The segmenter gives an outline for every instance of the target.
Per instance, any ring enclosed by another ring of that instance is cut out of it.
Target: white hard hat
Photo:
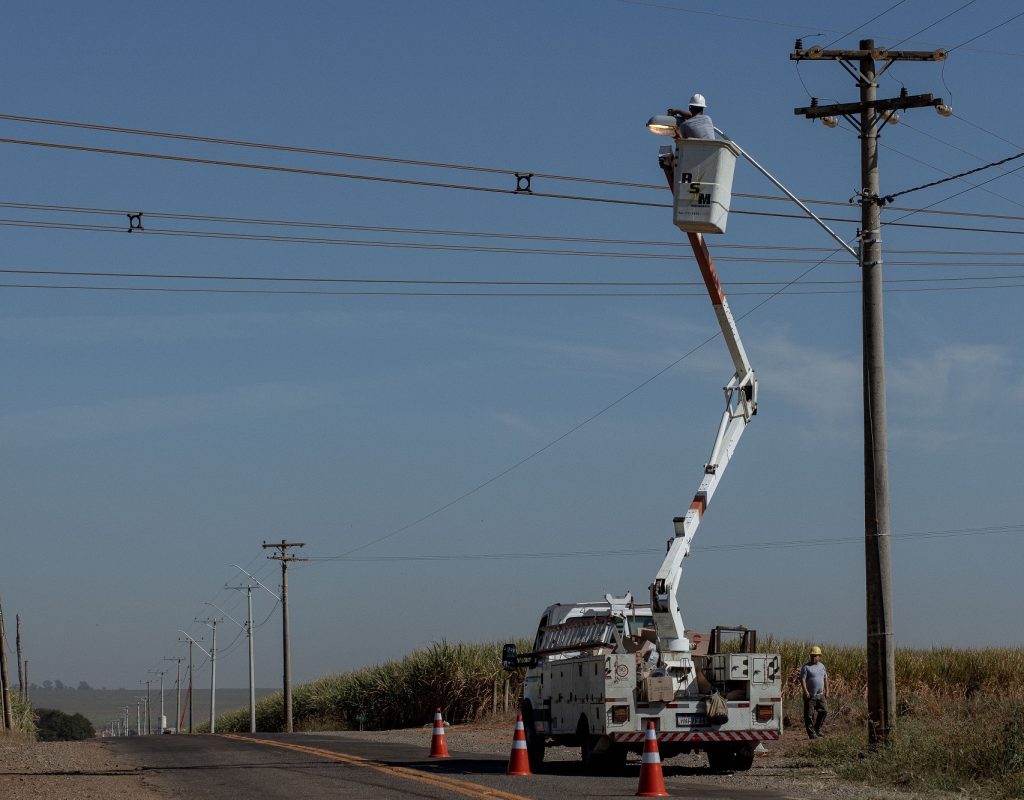
[[[706,101],[703,95],[698,93],[696,93],[691,97],[688,105],[695,107],[706,108]]]

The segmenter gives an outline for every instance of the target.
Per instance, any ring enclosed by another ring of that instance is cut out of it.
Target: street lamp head
[[[898,124],[900,120],[899,114],[894,110],[886,110],[881,113],[882,118],[886,120],[890,124]]]
[[[821,120],[824,125],[829,128],[834,128],[838,126],[838,121],[835,117],[831,116],[821,117]]]
[[[953,113],[952,107],[944,103],[941,103],[935,106],[936,112],[941,116],[946,117],[950,117]]]
[[[656,135],[667,136],[674,138],[679,138],[679,122],[676,117],[667,115],[655,115],[650,118],[646,124],[649,131]]]

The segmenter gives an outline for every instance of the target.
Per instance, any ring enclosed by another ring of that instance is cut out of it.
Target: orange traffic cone
[[[654,722],[649,722],[645,737],[645,743],[642,760],[638,790],[635,796],[652,797],[663,797],[668,796],[664,782],[655,726]]]
[[[507,775],[526,776],[533,775],[530,769],[525,730],[522,715],[518,714],[515,727],[511,753],[506,773]]]
[[[432,758],[449,758],[443,720],[441,709],[437,708],[434,716],[433,731],[430,756]]]

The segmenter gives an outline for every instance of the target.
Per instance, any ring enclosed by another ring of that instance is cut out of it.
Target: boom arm
[[[688,555],[691,543],[729,462],[746,427],[757,410],[757,379],[748,359],[706,243],[700,233],[687,233],[689,240],[706,286],[735,370],[734,374],[724,388],[726,404],[711,453],[695,496],[685,516],[674,518],[675,538],[669,541],[668,551],[651,587],[651,603],[663,661],[669,666],[688,666],[690,645],[684,634],[684,627],[676,595],[681,576],[683,559]],[[670,152],[662,156],[661,163],[672,187],[672,168],[675,161]]]

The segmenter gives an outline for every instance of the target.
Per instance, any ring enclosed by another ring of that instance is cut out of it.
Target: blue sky
[[[0,588],[8,617],[21,613],[33,678],[130,687],[177,652],[179,627],[199,636],[211,601],[239,617],[238,562],[273,586],[278,575],[259,545],[266,538],[305,541],[307,557],[339,556],[410,524],[527,457],[657,373],[715,331],[714,313],[701,296],[581,297],[322,296],[27,289],[0,286],[0,477],[2,484]],[[838,64],[789,62],[794,37],[853,48],[862,35],[892,45],[962,5],[908,0],[863,30],[841,36],[891,5],[753,4],[599,2],[301,4],[36,4],[11,11],[0,50],[2,113],[561,175],[658,183],[657,146],[643,121],[701,91],[716,122],[802,198],[846,202],[860,183],[856,136],[794,116],[809,96],[852,102],[857,90]],[[973,278],[965,282],[892,284],[886,299],[893,531],[964,534],[894,540],[896,640],[906,645],[1020,645],[1021,403],[1022,172],[974,189],[962,181],[904,196],[895,205],[918,208],[969,189],[935,208],[1017,219],[916,214],[906,220],[939,227],[886,227],[887,279]],[[275,173],[0,143],[1,202],[143,211],[148,234],[0,225],[3,269],[425,280],[524,281],[697,281],[686,248],[408,235],[391,232],[245,228],[249,232],[368,240],[683,255],[677,260],[367,247],[158,235],[159,229],[243,230],[236,226],[145,217],[160,212],[479,232],[685,243],[665,209]],[[761,385],[761,410],[722,483],[687,561],[680,598],[688,628],[740,623],[782,636],[855,643],[864,637],[862,545],[862,483],[859,300],[855,284],[835,284],[849,293],[778,295],[739,323]],[[464,500],[358,553],[363,558],[660,549],[693,494],[712,440],[731,363],[717,340],[527,463]],[[301,680],[398,656],[433,639],[484,640],[530,634],[544,605],[628,590],[643,597],[661,556],[638,554],[539,559],[309,562],[291,573],[294,675]],[[894,192],[1021,152],[1023,116],[1005,94],[1024,69],[1019,19],[955,50],[946,64],[897,64],[879,94],[932,92],[952,102],[954,118],[916,109],[882,132],[882,191]],[[0,120],[0,137],[512,189],[511,176],[202,144]],[[829,237],[807,221],[734,213],[726,235],[709,240],[738,316],[780,287],[741,284],[793,280],[832,250]],[[1007,5],[982,0],[902,46],[951,49],[1012,16]],[[227,282],[5,274],[0,283],[237,289]],[[257,682],[273,686],[280,676],[278,617],[268,596],[257,597]],[[534,179],[535,191],[666,202],[668,192]],[[128,226],[126,217],[3,208],[0,219]],[[857,281],[856,268],[837,255],[803,279]],[[245,682],[242,640],[219,663],[226,686]],[[737,166],[736,192],[778,194],[753,168]],[[735,198],[736,211],[794,212],[778,201]],[[857,207],[817,206],[827,216],[856,220]],[[837,231],[852,238],[856,221],[837,221]],[[947,291],[986,282],[1012,288]]]

